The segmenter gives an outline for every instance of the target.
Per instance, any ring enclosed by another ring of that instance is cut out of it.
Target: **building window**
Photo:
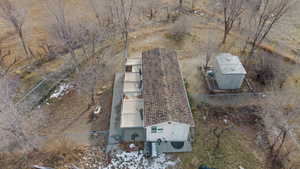
[[[151,129],[151,133],[162,133],[163,132],[163,128],[162,127],[152,126]]]
[[[127,66],[126,66],[125,70],[126,68],[126,72],[132,72],[132,67],[133,66],[129,65]]]
[[[151,129],[151,133],[157,133],[157,127],[156,126],[152,126]]]
[[[157,133],[162,133],[163,132],[163,128],[157,128]]]

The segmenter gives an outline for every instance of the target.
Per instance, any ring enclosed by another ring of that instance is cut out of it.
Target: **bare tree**
[[[204,70],[208,70],[209,64],[213,58],[213,54],[217,51],[218,51],[217,46],[215,40],[212,40],[211,36],[208,36],[207,45],[205,47],[206,52],[205,57]],[[210,32],[211,31],[208,31],[208,35]],[[202,50],[198,52],[200,52],[204,49],[199,49]]]
[[[103,40],[109,36],[105,33],[107,33],[107,29],[104,29],[104,27],[100,30],[96,24],[86,22],[82,22],[84,23],[79,24],[78,30],[79,36],[78,34],[78,39],[80,42],[78,44],[83,52],[83,53],[87,60],[89,57],[94,56],[96,52],[96,44],[102,40]]]
[[[288,11],[291,0],[258,0],[260,1],[256,1],[255,10],[252,10],[252,14],[249,16],[251,16],[250,23],[249,25],[254,29],[250,34],[251,47],[250,51],[249,56],[253,56],[255,50],[257,46],[261,44],[263,40],[264,40],[276,23],[280,22],[279,21],[282,17]]]
[[[176,42],[181,42],[187,34],[189,34],[192,28],[192,23],[189,19],[188,17],[182,16],[183,17],[179,17],[179,18],[170,29],[168,34],[169,38],[170,38]]]
[[[122,39],[124,47],[124,58],[126,59],[128,58],[129,42],[129,29],[131,22],[133,16],[132,16],[134,8],[135,0],[112,0],[113,5],[113,11],[117,24],[118,22],[117,27],[119,28],[122,35]]]
[[[297,137],[294,132],[294,129],[298,128],[298,125],[290,122],[291,119],[294,119],[299,116],[300,112],[300,108],[298,102],[300,97],[299,93],[291,90],[281,92],[274,92],[268,96],[266,100],[262,102],[263,114],[263,120],[266,132],[269,137],[270,149],[270,160],[271,167],[275,169],[276,167],[281,166],[283,167],[286,160],[288,160],[292,151],[296,151],[300,152],[300,145],[298,141]],[[293,150],[289,149],[290,141],[288,144],[288,140],[292,141],[293,145]]]
[[[194,12],[195,6],[195,0],[191,0],[191,8]]]
[[[114,5],[108,0],[99,1],[97,0],[89,0],[89,3],[92,10],[95,15],[96,20],[98,24],[100,30],[104,28],[102,27],[110,27],[111,30],[113,27],[113,19],[114,12],[113,14],[113,9],[112,5]]]
[[[204,70],[207,70],[208,68],[209,62],[211,61],[212,55],[209,48],[208,47],[205,58],[205,63]]]
[[[183,0],[179,0],[179,7],[182,8],[183,6]]]
[[[227,128],[219,127],[215,127],[212,131],[212,132],[216,139],[216,143],[214,148],[214,152],[215,154],[217,150],[219,150],[221,144],[221,140],[223,136],[224,136],[226,131],[231,131],[229,130],[233,128],[231,127],[225,127]]]
[[[95,95],[96,91],[97,83],[101,78],[102,80],[103,73],[105,68],[105,64],[104,59],[105,53],[101,53],[93,58],[92,61],[87,67],[80,71],[80,75],[78,80],[77,81],[77,85],[80,92],[83,92],[88,94],[90,99],[90,103],[89,104],[90,106],[95,104],[96,103],[95,99]]]
[[[136,6],[137,10],[141,11],[141,14],[142,12],[143,16],[145,16],[150,20],[151,20],[156,17],[156,15],[158,12],[161,4],[160,1],[154,0],[140,0],[139,2],[138,0]]]
[[[78,65],[79,67],[79,62],[75,50],[80,47],[81,44],[80,37],[82,35],[80,31],[82,30],[79,23],[77,21],[73,20],[67,18],[65,11],[65,4],[63,0],[49,0],[46,5],[48,9],[54,17],[54,23],[50,25],[49,32],[50,36],[55,39],[54,40],[57,46],[57,44],[63,45],[62,46],[62,47],[67,49],[71,56],[73,63],[73,65],[76,71],[79,72]]]
[[[12,148],[31,149],[36,147],[33,141],[33,135],[25,129],[27,129],[24,123],[26,116],[23,112],[23,107],[17,107],[13,100],[18,83],[18,79],[12,77],[7,74],[0,77],[0,86],[2,90],[0,92],[1,97],[0,98],[0,136],[1,144],[0,149],[12,150]],[[10,149],[10,145],[12,146]]]
[[[13,26],[19,37],[25,53],[28,58],[30,53],[32,57],[32,54],[27,46],[26,42],[25,41],[23,27],[25,19],[25,12],[20,9],[17,8],[16,5],[9,0],[4,0],[0,1],[0,14],[3,19],[4,19]]]
[[[79,39],[82,44],[81,48],[86,58],[87,63],[85,67],[81,68],[79,73],[79,77],[76,82],[79,90],[79,92],[83,92],[88,94],[90,99],[89,108],[96,103],[95,98],[97,83],[100,79],[103,79],[104,70],[109,68],[105,67],[104,57],[109,53],[106,51],[110,51],[110,46],[109,46],[102,50],[97,52],[96,51],[95,47],[97,43],[108,38],[110,34],[106,32],[108,32],[110,26],[102,21],[105,18],[99,18],[101,25],[97,26],[97,24],[90,24],[86,23],[80,25],[80,30],[81,36],[80,34]]]
[[[145,6],[145,8],[149,11],[149,15],[148,16],[151,21],[154,17],[155,19],[155,15],[157,14],[160,4],[161,6],[160,1],[154,0],[148,0],[144,2],[143,2]]]
[[[227,37],[231,30],[232,30],[234,23],[238,20],[241,15],[243,11],[243,6],[244,0],[222,0],[223,9],[224,17],[224,33],[222,42],[223,44],[226,43]]]

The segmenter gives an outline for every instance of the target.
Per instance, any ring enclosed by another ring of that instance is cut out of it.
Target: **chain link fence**
[[[52,73],[46,76],[41,78],[41,80],[37,82],[34,86],[25,92],[23,94],[17,101],[16,104],[19,108],[23,109],[28,110],[28,111],[33,109],[37,106],[43,102],[50,96],[51,92],[55,90],[57,86],[71,74],[75,70],[73,65],[63,65],[62,68],[58,72]]]
[[[265,93],[223,93],[221,94],[191,94],[191,97],[194,103],[195,104],[199,104],[204,103],[213,105],[226,106],[232,106],[245,105],[254,104],[267,97],[267,94]]]

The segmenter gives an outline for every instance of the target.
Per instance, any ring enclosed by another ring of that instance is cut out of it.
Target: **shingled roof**
[[[171,121],[188,124],[194,126],[193,116],[190,109],[188,100],[185,88],[181,74],[180,67],[177,59],[177,55],[175,51],[164,49],[156,49],[148,51],[142,53],[143,85],[144,109],[144,125],[149,126],[157,124],[168,121]]]

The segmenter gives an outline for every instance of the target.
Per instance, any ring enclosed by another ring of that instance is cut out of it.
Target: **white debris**
[[[226,119],[224,119],[224,123],[227,124],[228,124],[228,120]]]
[[[52,168],[46,167],[35,165],[33,166],[32,167],[32,168],[39,169],[54,169]]]
[[[115,154],[110,163],[106,166],[99,167],[99,169],[166,169],[170,167],[174,167],[179,161],[180,160],[171,160],[170,157],[164,154],[160,154],[158,157],[150,159],[145,158],[142,153],[137,151],[131,152],[125,152],[123,151],[116,154]]]
[[[239,169],[246,169],[244,167],[240,166],[239,165]]]
[[[63,83],[63,85],[62,83],[56,91],[55,89],[55,91],[50,97],[50,99],[55,98],[61,97],[62,96],[68,93],[68,89],[72,88],[72,85],[71,84],[67,84]]]
[[[135,144],[130,144],[129,147],[131,149],[135,148],[136,147]]]
[[[99,114],[101,111],[101,106],[97,106],[95,112],[94,110],[94,114]]]

